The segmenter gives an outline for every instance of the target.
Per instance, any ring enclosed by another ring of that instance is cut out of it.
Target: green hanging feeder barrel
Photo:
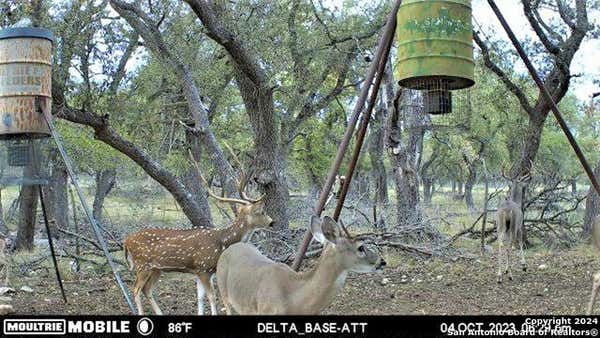
[[[471,0],[404,0],[399,10],[398,15],[397,37],[398,43],[398,69],[397,73],[400,85],[412,89],[426,89],[439,88],[443,90],[450,90],[466,88],[474,84],[474,70],[471,15]]]

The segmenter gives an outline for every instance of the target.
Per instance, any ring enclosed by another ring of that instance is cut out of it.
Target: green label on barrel
[[[404,28],[409,31],[430,34],[437,34],[440,36],[453,36],[465,32],[470,33],[472,29],[470,23],[457,19],[451,18],[448,8],[440,8],[437,17],[428,17],[421,19],[415,19],[406,21]]]

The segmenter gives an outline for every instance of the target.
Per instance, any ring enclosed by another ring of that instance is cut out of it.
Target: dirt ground
[[[529,268],[528,272],[514,271],[515,280],[497,284],[495,280],[495,258],[488,256],[478,259],[459,259],[455,261],[440,258],[420,259],[401,254],[393,258],[391,266],[382,274],[362,275],[351,273],[343,290],[330,307],[326,310],[325,314],[402,314],[407,315],[436,314],[580,314],[584,312],[590,292],[592,274],[600,269],[600,260],[590,246],[583,245],[577,248],[565,251],[527,251],[527,256]],[[63,304],[52,271],[32,277],[13,279],[12,284],[17,290],[25,284],[34,290],[30,293],[19,291],[13,295],[12,303],[19,314],[127,314],[127,306],[111,276],[83,275],[78,281],[66,279],[65,283],[69,304]],[[195,314],[195,284],[191,275],[173,274],[163,274],[155,294],[165,314]],[[125,271],[123,275],[128,286],[132,284],[131,275]],[[600,313],[600,305],[598,305],[596,313]]]

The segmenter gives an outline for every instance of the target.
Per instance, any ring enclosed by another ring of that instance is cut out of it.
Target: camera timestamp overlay
[[[517,336],[546,337],[594,337],[598,335],[599,317],[595,316],[144,316],[10,316],[2,318],[2,336],[54,336],[93,337],[100,335],[104,337],[248,337],[421,337],[511,337]]]

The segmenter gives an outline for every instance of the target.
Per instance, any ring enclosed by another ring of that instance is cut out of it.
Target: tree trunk
[[[421,216],[418,206],[419,204],[419,194],[418,159],[419,153],[418,149],[424,135],[424,117],[420,109],[399,112],[404,108],[401,104],[404,95],[399,92],[394,100],[393,107],[389,115],[388,122],[388,134],[387,139],[396,191],[396,209],[398,221],[398,226],[420,222]],[[402,130],[401,124],[405,125],[405,131]]]
[[[216,10],[220,4],[212,4],[208,2],[187,0],[191,8],[201,21],[208,36],[226,50],[232,62],[234,70],[234,76],[242,98],[254,135],[254,143],[256,154],[253,178],[264,195],[266,213],[273,217],[275,229],[289,228],[289,221],[287,207],[289,195],[285,174],[284,161],[282,157],[281,146],[283,138],[287,143],[287,137],[282,137],[280,127],[276,121],[273,94],[274,87],[270,81],[264,65],[252,49],[222,22]]]
[[[399,159],[392,160],[394,178],[397,197],[396,202],[396,209],[398,220],[398,226],[401,226],[414,223],[420,221],[420,214],[418,210],[419,198],[419,190],[417,173],[415,169],[405,164],[407,163]]]
[[[106,196],[110,193],[116,182],[116,169],[104,169],[96,172],[95,179],[96,187],[93,204],[93,215],[96,220],[101,223],[102,221],[103,207]]]
[[[475,161],[470,162],[467,160],[468,173],[467,176],[464,187],[465,201],[467,208],[472,215],[475,211],[475,205],[473,199],[473,188],[476,182],[477,175]]]
[[[225,157],[211,129],[208,114],[208,109],[203,103],[189,67],[178,58],[168,47],[163,38],[156,22],[146,15],[137,4],[132,4],[116,0],[109,3],[136,31],[144,40],[146,46],[156,54],[167,67],[175,73],[187,102],[188,112],[193,122],[188,126],[201,142],[215,169],[225,183],[225,191],[233,193],[235,189],[235,174],[231,166]],[[153,173],[146,171],[161,183],[168,177],[169,185],[164,185],[174,196],[194,226],[213,226],[202,222],[208,218],[205,217],[206,209],[202,209],[191,196],[189,192],[171,173],[161,173],[160,181]],[[265,129],[270,127],[269,132],[275,131],[272,125],[264,125]],[[146,165],[144,169],[150,167]]]
[[[203,219],[201,221],[209,226],[213,226],[206,189],[210,187],[204,187],[201,183],[201,178],[193,163],[192,164],[183,179],[186,186],[193,196],[200,209],[205,211],[202,215]],[[194,134],[189,131],[186,131],[186,140],[189,145],[195,161],[198,163],[200,159],[201,152],[200,147],[200,141],[196,138]],[[227,192],[228,187],[227,182],[224,176],[220,174],[221,181],[221,185],[229,196],[233,196],[234,192]],[[235,205],[231,205],[233,212],[237,212]]]
[[[0,235],[7,235],[9,234],[9,230],[7,226],[6,225],[4,218],[4,213],[3,208],[2,197],[1,192],[2,194],[2,189],[0,189]]]
[[[481,249],[482,253],[485,253],[485,233],[488,213],[489,197],[489,182],[487,172],[484,164],[484,183],[485,187],[484,194],[484,203],[482,212],[483,212],[482,220],[481,237]]]
[[[458,191],[458,195],[462,195],[464,194],[464,190],[463,187],[464,187],[462,178],[461,178],[460,179],[459,178],[457,183]]]
[[[34,239],[36,220],[36,215],[39,196],[38,190],[38,186],[32,185],[26,185],[21,187],[20,196],[21,194],[20,213],[16,242],[15,246],[16,250],[26,250],[31,251],[34,247]],[[32,176],[33,166],[24,167],[25,175],[29,177]]]
[[[585,211],[583,229],[583,234],[588,237],[591,235],[591,231],[593,223],[595,219],[600,213],[600,198],[592,185],[588,192],[586,203],[586,207]],[[600,178],[600,160],[595,167],[594,171],[594,175],[598,178]]]
[[[424,204],[429,205],[431,205],[433,189],[433,181],[432,179],[428,177],[424,177],[423,179],[422,177],[423,189],[423,196]]]
[[[383,159],[384,149],[384,145],[385,109],[382,102],[374,114],[374,119],[371,123],[371,132],[369,142],[369,155],[372,168],[372,176],[374,200],[381,205],[388,203],[387,181],[387,177]]]
[[[514,178],[530,173],[532,165],[539,148],[543,127],[547,114],[537,110],[535,111],[530,119],[525,134],[525,140],[520,157],[511,170],[511,176]],[[522,232],[524,246],[531,246],[528,237],[527,225],[524,221]],[[529,185],[525,185],[524,190],[522,194],[523,202],[525,202]],[[523,215],[525,215],[524,205],[525,203],[522,203],[522,207]],[[511,195],[514,194],[511,190]]]
[[[236,69],[236,78],[254,134],[254,140],[256,154],[254,172],[254,179],[265,196],[264,200],[267,214],[274,220],[274,228],[279,229],[287,229],[289,225],[287,206],[289,199],[289,193],[286,180],[283,160],[279,151],[279,132],[275,122],[274,106],[272,89],[261,85],[257,86],[240,69]]]
[[[571,183],[571,193],[574,195],[578,194],[577,193],[577,179],[573,178],[575,179],[572,179],[570,183]]]
[[[46,197],[46,206],[50,222],[51,232],[57,238],[59,234],[55,227],[60,227],[64,229],[68,228],[68,194],[67,190],[68,182],[68,174],[64,163],[57,151],[53,153],[51,181],[45,190],[47,190]]]
[[[452,179],[452,195],[456,194],[457,187],[456,180],[454,179]]]

